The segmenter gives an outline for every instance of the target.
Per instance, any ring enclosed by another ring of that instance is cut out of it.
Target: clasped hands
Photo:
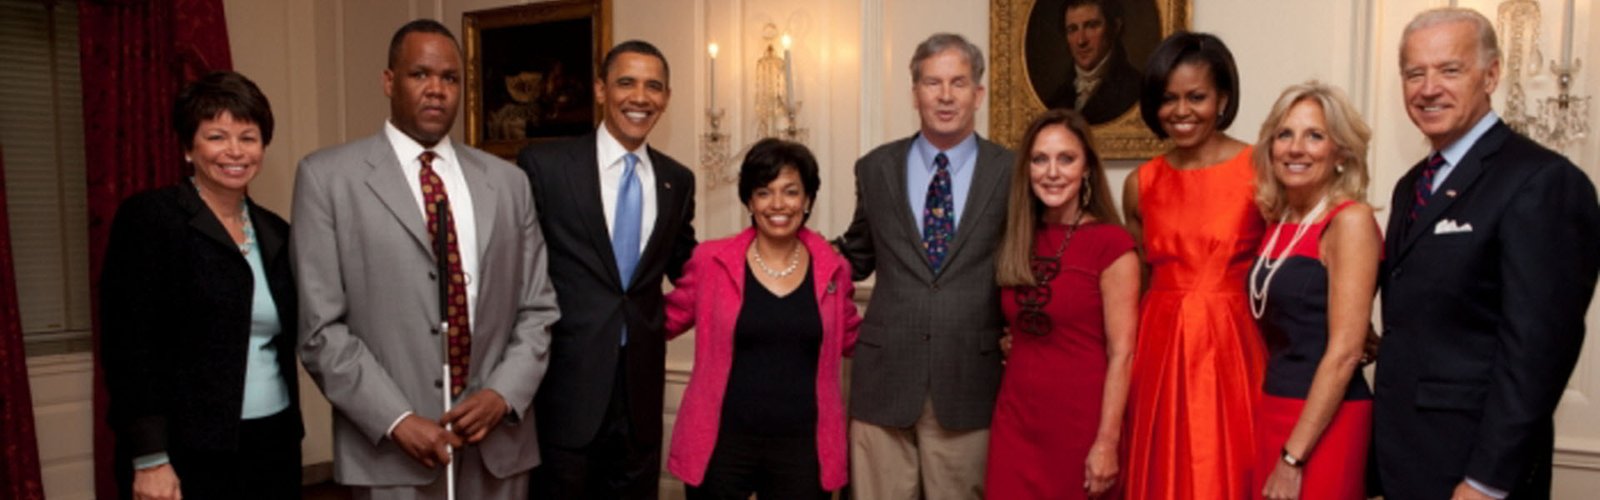
[[[396,426],[389,437],[406,453],[425,466],[431,468],[450,463],[450,449],[480,442],[504,417],[509,411],[508,405],[500,394],[490,389],[484,389],[476,392],[459,402],[437,422],[415,414],[409,415]]]

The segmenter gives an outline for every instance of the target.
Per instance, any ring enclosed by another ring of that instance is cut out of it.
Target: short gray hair
[[[1404,65],[1405,41],[1416,31],[1434,26],[1459,22],[1466,22],[1472,24],[1477,34],[1479,62],[1486,66],[1500,57],[1497,38],[1493,25],[1485,16],[1473,9],[1454,7],[1443,7],[1424,11],[1413,18],[1406,26],[1403,32],[1400,59]]]
[[[957,49],[963,52],[971,68],[974,83],[981,83],[985,70],[985,60],[981,49],[960,35],[951,33],[936,33],[919,44],[916,49],[910,67],[914,83],[922,77],[920,65],[923,61],[950,49]]]

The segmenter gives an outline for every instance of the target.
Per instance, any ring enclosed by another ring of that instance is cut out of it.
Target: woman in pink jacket
[[[667,329],[672,337],[696,326],[695,363],[674,427],[667,469],[685,482],[688,499],[748,498],[752,493],[763,499],[825,498],[848,482],[845,425],[840,375],[842,358],[853,349],[860,320],[854,304],[849,265],[820,236],[804,227],[820,184],[816,159],[803,145],[768,138],[754,145],[741,165],[739,196],[751,213],[753,226],[730,238],[700,243],[667,301]]]

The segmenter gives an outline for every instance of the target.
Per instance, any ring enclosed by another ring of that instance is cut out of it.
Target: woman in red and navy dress
[[[1252,312],[1268,345],[1269,357],[1256,419],[1257,467],[1255,499],[1361,499],[1371,423],[1371,391],[1358,369],[1370,318],[1382,241],[1371,207],[1364,202],[1368,177],[1365,160],[1370,131],[1339,90],[1311,81],[1285,90],[1263,125],[1254,158],[1257,174],[1257,203],[1270,225],[1248,283]]]

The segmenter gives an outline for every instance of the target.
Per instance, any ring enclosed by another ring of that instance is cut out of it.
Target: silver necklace
[[[755,264],[769,277],[781,279],[790,275],[796,271],[800,262],[799,255],[799,250],[801,246],[798,242],[792,249],[789,255],[789,262],[787,267],[781,271],[775,271],[766,265],[760,254],[756,248],[756,244],[752,243],[749,252]]]
[[[1253,317],[1258,320],[1263,317],[1266,307],[1268,290],[1276,272],[1315,222],[1327,205],[1328,195],[1324,194],[1315,207],[1301,220],[1288,244],[1279,251],[1277,258],[1268,258],[1268,254],[1275,246],[1290,213],[1286,209],[1258,257],[1249,277],[1249,300]],[[1264,268],[1266,272],[1265,278],[1257,280]]]

